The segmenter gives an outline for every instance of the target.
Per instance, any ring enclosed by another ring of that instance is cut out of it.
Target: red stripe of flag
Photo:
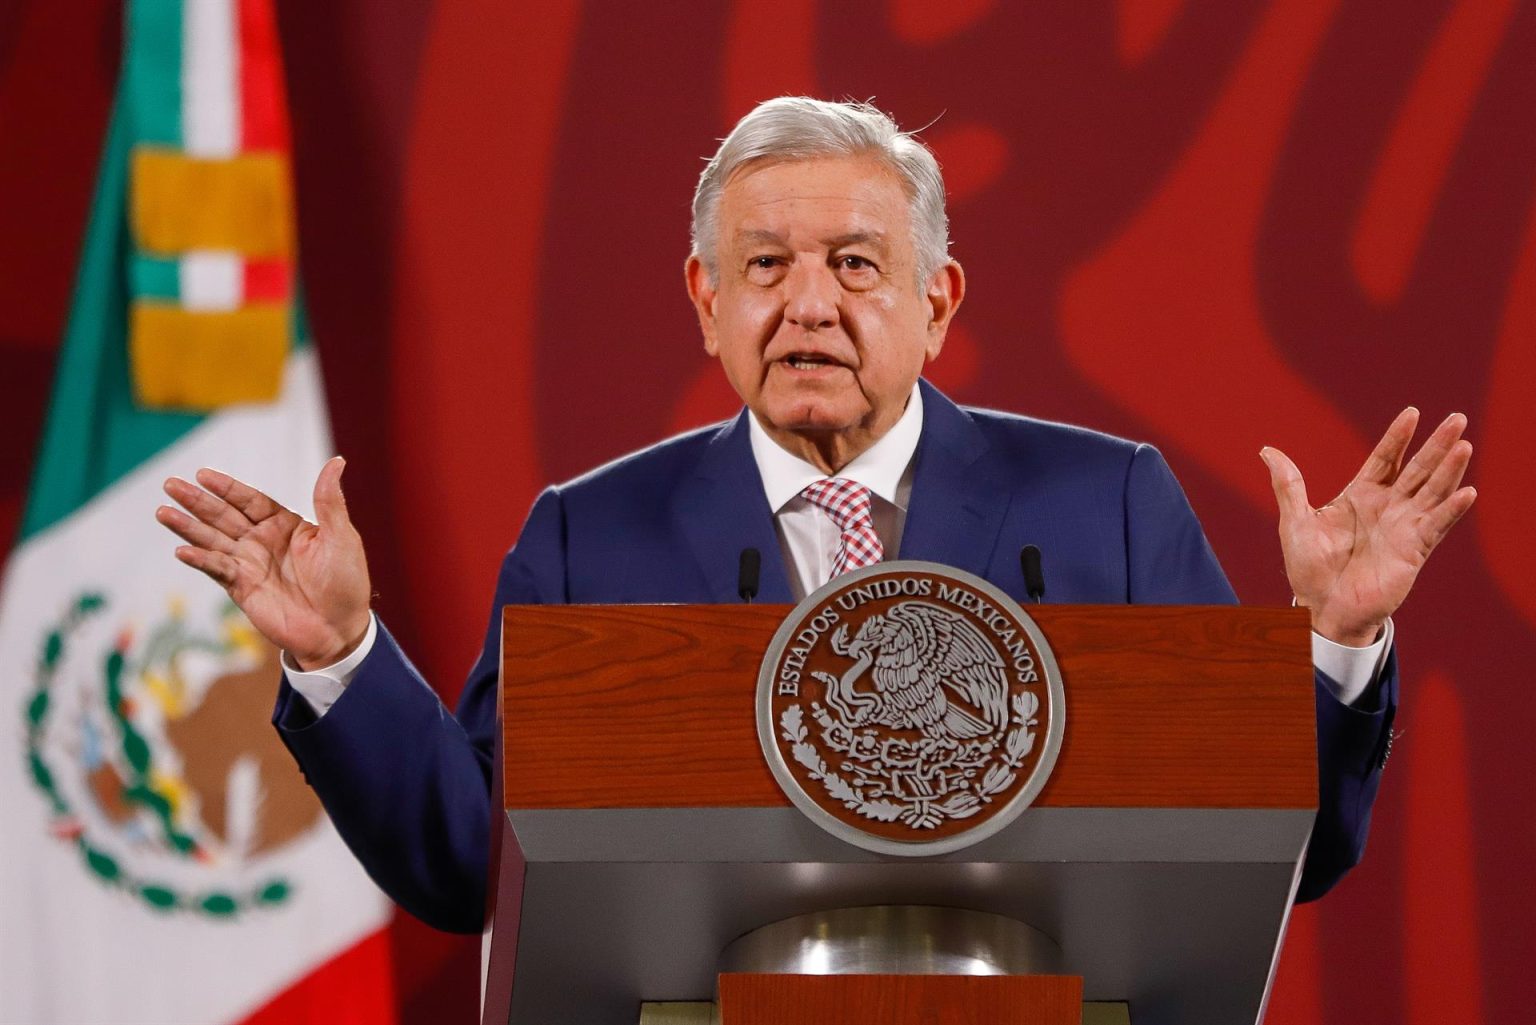
[[[281,302],[289,300],[293,293],[293,263],[288,260],[247,260],[244,264],[243,292],[244,302]]]
[[[279,43],[271,0],[238,0],[239,32],[239,66],[242,116],[241,150],[273,150],[285,152],[289,151],[289,131]]]
[[[237,1024],[239,1025],[393,1025],[397,1020],[388,929],[380,929],[320,966]]]

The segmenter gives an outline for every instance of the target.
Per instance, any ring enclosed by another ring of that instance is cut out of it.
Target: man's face
[[[870,158],[831,158],[748,166],[734,174],[723,189],[717,217],[718,280],[712,284],[698,259],[688,261],[688,288],[699,314],[706,351],[719,358],[732,385],[778,443],[828,470],[836,470],[879,439],[899,418],[924,364],[939,354],[949,320],[964,293],[959,264],[949,263],[919,287],[907,195],[893,173]]]

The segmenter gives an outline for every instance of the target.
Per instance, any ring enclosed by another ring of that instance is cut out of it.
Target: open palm
[[[1355,477],[1335,499],[1320,508],[1310,507],[1303,478],[1295,464],[1279,450],[1267,447],[1261,454],[1270,470],[1280,514],[1279,530],[1287,575],[1298,604],[1312,609],[1313,629],[1337,643],[1361,646],[1371,643],[1388,617],[1402,604],[1430,554],[1475,500],[1475,488],[1459,487],[1473,449],[1462,436],[1467,419],[1455,413],[1440,424],[1406,466],[1402,463],[1419,418],[1411,406],[1396,418]]]
[[[218,582],[262,635],[289,654],[302,670],[324,666],[344,657],[367,633],[371,587],[361,538],[349,519],[339,485],[344,463],[338,456],[326,464],[316,482],[314,500],[318,523],[311,523],[259,491],[219,471],[205,468],[197,473],[197,485],[174,476],[165,482],[165,492],[187,510],[159,506],[156,519],[187,542],[176,550],[177,558]]]

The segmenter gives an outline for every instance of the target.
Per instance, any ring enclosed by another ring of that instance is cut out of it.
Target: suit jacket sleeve
[[[1393,651],[1378,682],[1355,706],[1345,706],[1334,697],[1321,671],[1315,677],[1319,776],[1319,807],[1296,900],[1313,900],[1327,892],[1362,857],[1397,700],[1397,658]],[[1151,446],[1141,445],[1132,456],[1125,489],[1129,601],[1141,603],[1194,604],[1232,603],[1237,601],[1183,493],[1161,455]]]
[[[551,488],[535,504],[519,540],[503,561],[483,647],[460,699],[457,715],[451,715],[382,625],[376,642],[347,688],[325,716],[316,718],[307,703],[283,680],[272,721],[343,837],[375,882],[400,905],[429,924],[449,931],[478,933],[484,925],[491,821],[490,780],[495,745],[500,612],[504,604],[554,603],[564,600],[563,521],[558,493]]]

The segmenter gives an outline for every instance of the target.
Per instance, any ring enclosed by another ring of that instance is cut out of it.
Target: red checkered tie
[[[883,544],[875,530],[871,514],[871,493],[868,488],[854,481],[842,478],[822,479],[805,488],[802,494],[813,504],[825,511],[841,530],[839,546],[834,558],[831,575],[834,579],[846,572],[878,563],[884,556]]]

